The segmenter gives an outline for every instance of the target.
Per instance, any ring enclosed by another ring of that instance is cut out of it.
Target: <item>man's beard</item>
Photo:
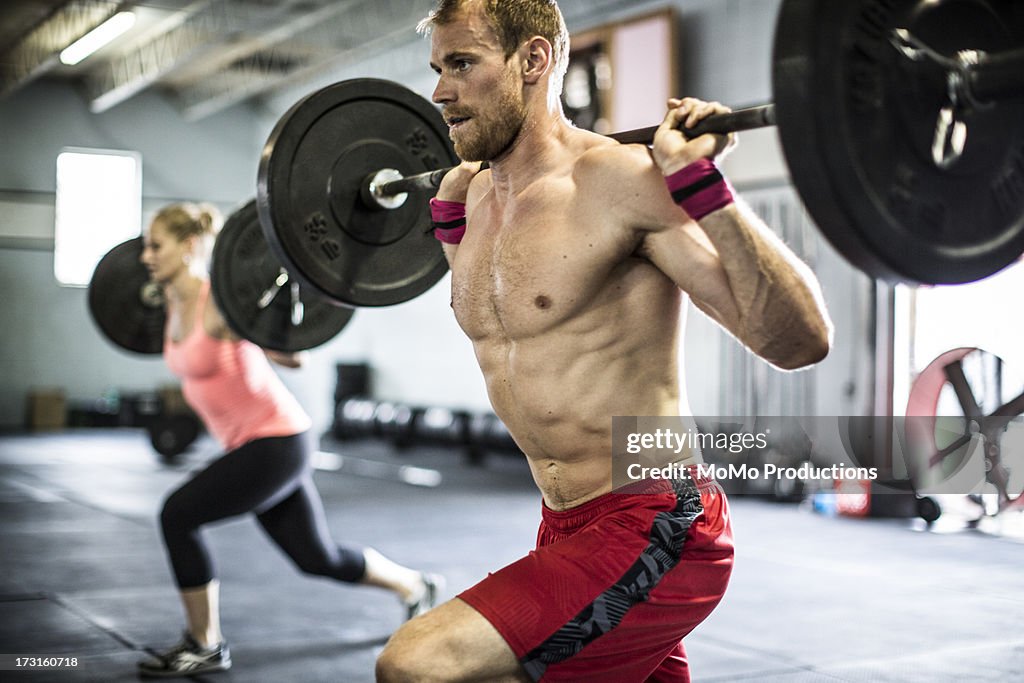
[[[514,92],[504,91],[497,106],[497,112],[493,117],[475,116],[469,121],[474,130],[470,135],[458,135],[454,143],[455,150],[460,159],[467,161],[492,161],[506,151],[521,131],[526,114],[522,100]]]

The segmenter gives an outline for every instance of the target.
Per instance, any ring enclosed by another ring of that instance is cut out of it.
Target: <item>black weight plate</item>
[[[286,352],[293,352],[313,348],[333,338],[344,328],[354,313],[353,309],[334,305],[311,288],[295,281],[303,311],[301,324],[292,323],[292,280],[285,282],[265,307],[259,307],[261,297],[272,288],[281,271],[281,264],[269,248],[258,219],[255,201],[250,201],[227,218],[215,243],[211,268],[211,288],[217,305],[225,320],[235,333],[263,348]]]
[[[1024,4],[1016,0],[849,0],[784,0],[779,16],[774,45],[773,85],[780,137],[794,184],[822,232],[846,258],[871,276],[895,282],[953,284],[981,279],[1012,263],[1024,250],[1024,97],[1001,97],[991,109],[972,111],[962,118],[969,129],[964,157],[944,171],[932,163],[931,147],[940,110],[946,103],[945,73],[936,65],[908,60],[889,42],[892,29],[904,28],[948,57],[968,48],[997,53],[1024,45]]]
[[[188,448],[198,437],[200,429],[199,419],[190,414],[178,414],[174,415],[161,416],[148,429],[151,444],[154,450],[165,459],[171,459],[185,452]]]
[[[407,176],[457,163],[441,113],[429,102],[397,83],[374,79],[356,79],[330,85],[302,99],[281,118],[267,141],[259,165],[257,204],[260,219],[269,244],[288,271],[336,302],[351,306],[386,306],[408,301],[432,287],[448,269],[440,244],[431,234],[428,195],[413,191],[402,206],[393,210],[365,207],[359,192],[368,175],[389,167]]]
[[[166,315],[162,290],[158,284],[150,280],[148,272],[140,261],[143,248],[143,239],[139,237],[124,242],[111,249],[97,264],[88,287],[88,305],[92,318],[105,337],[123,349],[142,354],[158,354],[162,353]]]

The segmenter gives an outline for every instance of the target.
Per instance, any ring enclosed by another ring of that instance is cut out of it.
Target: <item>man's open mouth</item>
[[[468,121],[470,117],[462,116],[453,116],[447,118],[446,122],[449,128],[453,129],[458,127],[466,121]]]

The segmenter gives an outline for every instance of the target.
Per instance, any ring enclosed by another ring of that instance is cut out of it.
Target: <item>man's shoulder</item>
[[[576,161],[575,172],[580,179],[593,180],[615,183],[633,180],[652,169],[654,162],[646,146],[635,144],[620,144],[609,140],[609,144],[601,144],[590,146],[580,154]]]
[[[585,203],[603,208],[609,216],[618,219],[618,223],[630,230],[638,228],[650,229],[654,226],[677,225],[683,216],[667,191],[663,176],[653,158],[649,146],[638,144],[621,144],[611,140],[611,144],[595,146],[579,156],[574,180]]]

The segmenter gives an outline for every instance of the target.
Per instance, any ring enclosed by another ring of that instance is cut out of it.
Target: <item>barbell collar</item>
[[[383,205],[380,200],[391,196],[395,196],[417,190],[437,190],[444,176],[455,167],[454,166],[434,170],[378,184],[371,193],[382,208],[390,208]]]
[[[365,204],[370,207],[375,207],[383,209],[396,209],[403,205],[408,197],[408,190],[394,190],[385,192],[385,186],[403,180],[403,176],[398,170],[390,168],[384,168],[370,175],[363,185],[361,196]]]
[[[892,31],[890,42],[903,56],[914,61],[928,61],[946,71],[954,87],[954,96],[976,106],[984,106],[997,98],[1020,96],[1024,90],[1024,49],[1011,50],[992,54],[981,50],[967,49],[958,51],[955,56],[947,55],[932,47],[905,28],[897,28]]]
[[[729,113],[713,115],[703,120],[693,128],[679,127],[687,138],[692,139],[708,133],[717,134],[727,134],[741,131],[774,126],[776,121],[774,103],[734,111]],[[389,208],[386,204],[388,197],[396,196],[416,190],[437,190],[444,176],[455,167],[449,167],[384,182],[374,173],[371,188],[362,194],[364,198],[370,197],[370,206]],[[611,134],[607,136],[623,144],[651,144],[659,127],[658,125]]]

